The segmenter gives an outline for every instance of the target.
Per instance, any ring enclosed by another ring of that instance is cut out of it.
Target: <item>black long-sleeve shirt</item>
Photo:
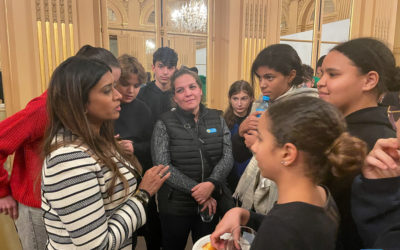
[[[134,153],[137,158],[142,165],[144,171],[153,166],[151,159],[150,146],[150,142],[153,129],[153,121],[152,114],[148,106],[140,100],[136,99],[129,103],[121,104],[121,108],[120,117],[115,122],[114,129],[116,134],[119,134],[122,139],[132,140],[134,148]]]
[[[345,250],[360,249],[364,247],[363,243],[351,213],[351,189],[354,178],[360,173],[360,169],[341,177],[336,177],[330,174],[324,183],[330,190],[339,210],[341,218],[338,235],[337,249]],[[396,136],[395,132],[392,127],[388,119],[385,108],[381,107],[369,107],[353,112],[345,117],[349,133],[353,136],[357,137],[366,142],[369,150],[373,148],[376,142],[380,138],[392,138]]]
[[[367,179],[360,175],[354,179],[352,194],[352,213],[357,226],[366,248],[373,248],[396,249],[400,249],[400,177],[377,179]]]
[[[292,202],[281,204],[276,204],[267,215],[258,214],[250,211],[250,219],[246,225],[258,231],[252,245],[251,249],[255,250],[264,249],[276,250],[287,249],[295,250],[312,249],[318,250],[323,249],[331,250],[335,249],[336,234],[338,226],[338,211],[334,201],[328,191],[327,194],[327,200],[325,206],[321,207],[302,202]]]
[[[171,110],[172,106],[172,90],[163,91],[156,86],[155,81],[147,83],[144,87],[141,88],[137,98],[145,103],[151,110],[154,122],[158,120],[161,114]]]

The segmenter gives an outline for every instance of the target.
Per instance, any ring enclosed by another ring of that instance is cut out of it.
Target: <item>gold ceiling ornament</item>
[[[61,23],[65,23],[65,13],[64,6],[65,8],[64,4],[64,0],[60,0],[60,13]]]
[[[45,19],[46,22],[49,22],[50,20],[49,9],[49,5],[48,0],[45,0],[44,3]]]
[[[40,0],[36,0],[36,21],[41,21],[41,9]]]

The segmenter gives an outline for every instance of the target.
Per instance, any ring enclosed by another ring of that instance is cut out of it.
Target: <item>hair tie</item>
[[[331,154],[333,149],[336,144],[335,145],[336,138],[335,140],[329,147],[325,152],[325,154],[326,156]]]
[[[327,156],[331,154],[332,153],[333,153],[334,148],[335,148],[340,141],[340,140],[343,136],[347,136],[348,134],[348,132],[342,132],[332,143],[325,152],[326,157]]]

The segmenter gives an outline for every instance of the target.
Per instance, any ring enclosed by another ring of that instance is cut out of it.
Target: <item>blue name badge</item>
[[[206,130],[208,134],[209,133],[216,133],[217,132],[216,128],[210,128]]]

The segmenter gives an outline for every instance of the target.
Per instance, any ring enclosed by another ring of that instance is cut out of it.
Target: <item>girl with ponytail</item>
[[[382,107],[378,107],[378,102],[383,93],[390,91],[400,91],[400,69],[396,66],[396,62],[393,54],[389,48],[383,43],[373,38],[358,38],[341,44],[335,47],[328,53],[323,62],[322,69],[323,74],[317,85],[320,98],[334,105],[342,112],[345,117],[348,127],[350,133],[366,142],[370,151],[373,147],[379,138],[388,138],[395,137],[395,133],[387,117],[386,108]]]
[[[324,59],[322,66],[322,76],[317,85],[320,98],[336,106],[345,117],[349,133],[359,138],[367,143],[368,150],[372,149],[379,138],[388,138],[395,137],[395,132],[387,116],[386,107],[379,107],[378,102],[381,96],[388,91],[400,91],[400,71],[396,64],[394,56],[390,49],[383,43],[373,38],[357,38],[338,45],[331,50]],[[336,202],[341,216],[337,246],[338,249],[357,249],[364,248],[364,246],[353,219],[350,206],[351,188],[354,179],[360,172],[359,170],[339,178],[332,176],[324,183],[329,187]]]
[[[251,249],[335,249],[336,236],[338,225],[338,211],[328,189],[320,185],[329,173],[340,176],[361,167],[366,153],[365,143],[358,139],[349,135],[343,116],[331,105],[317,98],[304,96],[283,98],[271,105],[267,112],[262,115],[258,124],[258,139],[251,148],[257,160],[261,175],[276,182],[279,195],[277,202],[267,215],[261,215],[242,208],[232,208],[224,217],[218,225],[211,237],[212,244],[220,250],[227,243],[219,238],[222,234],[232,231],[235,227],[246,224],[258,230]]]

